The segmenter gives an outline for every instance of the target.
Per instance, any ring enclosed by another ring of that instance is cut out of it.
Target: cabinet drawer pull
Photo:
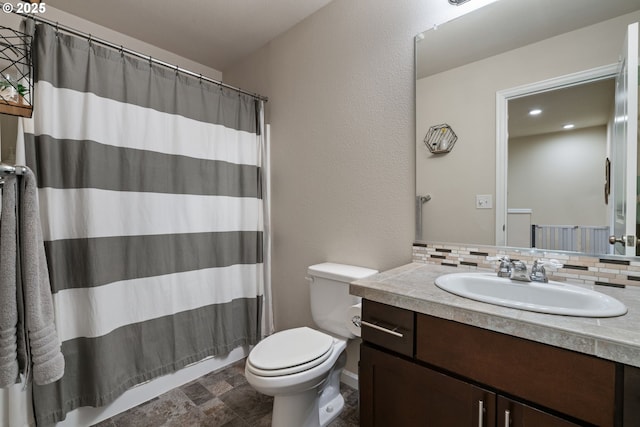
[[[483,427],[484,409],[484,403],[481,399],[479,402],[478,417],[478,425],[479,427]]]
[[[510,423],[510,412],[509,410],[505,410],[505,419],[504,417],[505,423],[505,427],[509,427]]]
[[[381,331],[395,336],[401,338],[403,338],[403,334],[396,331],[395,329],[393,330],[382,327],[376,324],[361,320],[361,325],[362,325]]]

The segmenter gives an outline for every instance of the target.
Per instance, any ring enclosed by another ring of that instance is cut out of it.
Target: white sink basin
[[[614,298],[599,292],[559,282],[549,281],[549,283],[521,282],[499,277],[495,274],[487,273],[454,273],[438,277],[434,282],[438,287],[453,294],[475,300],[492,304],[524,310],[550,314],[585,317],[611,317],[623,315],[627,312],[626,306]]]

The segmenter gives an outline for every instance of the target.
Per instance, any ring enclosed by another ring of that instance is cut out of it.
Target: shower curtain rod
[[[30,14],[20,13],[14,11],[11,13],[30,19],[47,24],[56,28],[57,31],[62,31],[88,40],[117,50],[136,57],[147,60],[151,62],[176,71],[238,92],[252,97],[262,101],[267,102],[269,98],[258,94],[249,92],[203,75],[160,60],[133,50],[124,47],[100,38],[93,37],[92,35],[41,17]],[[0,0],[0,8],[6,3]]]

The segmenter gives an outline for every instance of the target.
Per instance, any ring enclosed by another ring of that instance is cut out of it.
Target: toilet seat
[[[269,377],[289,375],[305,371],[319,365],[328,359],[332,354],[334,339],[329,335],[307,327],[301,327],[278,332],[260,341],[249,354],[247,368],[256,375]]]

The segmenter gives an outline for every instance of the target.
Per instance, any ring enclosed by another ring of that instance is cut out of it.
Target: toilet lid
[[[307,327],[301,327],[278,332],[268,337],[259,342],[250,353],[248,358],[251,365],[259,371],[285,371],[289,374],[310,368],[324,361],[332,348],[334,340],[331,336]],[[290,369],[297,367],[301,369]]]

